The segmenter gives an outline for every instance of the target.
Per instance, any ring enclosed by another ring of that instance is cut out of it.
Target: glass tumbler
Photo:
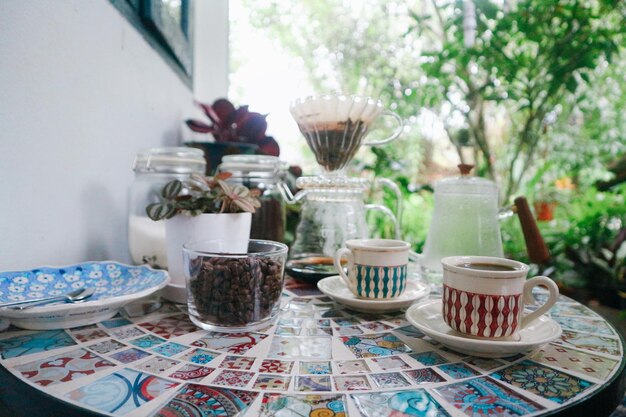
[[[286,245],[278,242],[254,239],[249,241],[247,253],[230,253],[226,250],[233,243],[222,240],[209,240],[183,244],[184,264],[187,286],[189,317],[194,324],[206,330],[241,332],[255,330],[264,326],[276,317],[279,311],[284,279],[284,270],[288,249]]]

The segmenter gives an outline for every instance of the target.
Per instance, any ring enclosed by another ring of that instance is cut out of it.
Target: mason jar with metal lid
[[[128,221],[128,244],[132,261],[136,264],[147,263],[155,267],[166,268],[167,264],[164,221],[155,222],[148,217],[145,210],[147,205],[159,201],[161,189],[165,184],[174,179],[185,180],[193,173],[204,175],[206,164],[202,150],[184,147],[163,147],[142,150],[138,152],[133,163],[135,178],[130,190]]]
[[[223,157],[222,162],[218,168],[218,172],[229,172],[233,175],[226,181],[235,184],[241,184],[251,189],[256,189],[260,191],[261,207],[253,214],[251,234],[251,239],[261,239],[284,242],[285,238],[286,214],[286,203],[280,192],[286,178],[288,166],[277,157],[264,155],[228,155]]]

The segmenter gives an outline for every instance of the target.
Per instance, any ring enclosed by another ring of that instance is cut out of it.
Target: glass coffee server
[[[286,186],[281,188],[288,203],[302,203],[300,220],[296,230],[295,240],[291,248],[287,271],[293,276],[306,279],[317,279],[337,274],[332,260],[336,250],[343,246],[347,239],[366,238],[370,235],[366,222],[366,212],[371,209],[384,213],[394,224],[396,237],[398,237],[401,206],[401,193],[394,182],[384,179],[377,180],[375,185],[389,188],[395,193],[397,200],[395,212],[383,205],[365,204],[364,197],[371,184],[365,179],[346,176],[345,169],[362,145],[373,146],[389,143],[401,134],[403,127],[401,119],[395,114],[384,109],[380,100],[352,95],[327,94],[299,99],[292,103],[290,109],[291,113],[323,171],[321,175],[298,178],[296,184],[299,190],[294,197]],[[393,117],[398,126],[390,136],[384,139],[365,141],[372,125],[381,116]]]

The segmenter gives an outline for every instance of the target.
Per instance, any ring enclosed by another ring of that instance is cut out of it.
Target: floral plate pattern
[[[8,318],[17,327],[36,330],[75,327],[102,321],[115,315],[119,309],[126,304],[149,295],[165,286],[169,280],[167,272],[153,269],[146,266],[130,266],[110,261],[89,262],[59,267],[42,267],[30,270],[5,272],[0,273],[0,303],[28,300],[62,295],[81,288],[94,288],[96,292],[86,301],[74,304],[64,303],[48,304],[24,310],[16,310],[8,308],[0,308],[0,317]]]

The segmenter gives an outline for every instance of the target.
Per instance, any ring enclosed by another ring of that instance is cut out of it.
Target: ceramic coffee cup
[[[496,257],[472,256],[455,256],[442,258],[443,274],[443,316],[445,321],[452,329],[470,336],[493,339],[505,337],[518,338],[518,331],[548,311],[557,300],[559,293],[557,285],[548,277],[540,276],[527,280],[528,266],[520,262]],[[533,312],[524,314],[524,304],[534,304],[532,289],[538,285],[546,286],[549,291],[548,300]]]
[[[355,239],[346,241],[346,248],[342,248],[337,251],[334,259],[334,263],[340,275],[350,290],[359,298],[372,299],[388,299],[400,296],[404,291],[406,287],[408,256],[410,245],[406,242],[400,240],[382,239]],[[346,266],[348,273],[346,274],[341,264],[343,257],[347,260]]]

